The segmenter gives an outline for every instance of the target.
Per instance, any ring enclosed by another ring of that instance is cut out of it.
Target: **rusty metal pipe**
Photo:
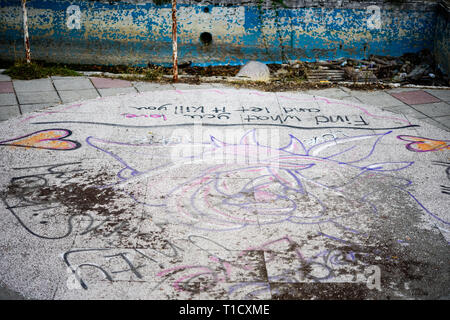
[[[177,11],[176,6],[177,4],[176,0],[172,0],[172,36],[173,56],[173,82],[177,82],[178,80],[178,69],[177,44],[177,24],[176,13]]]
[[[29,39],[28,28],[27,13],[26,4],[26,0],[22,0],[23,19],[24,39],[24,44],[26,57],[26,61],[27,63],[31,63],[31,53]]]

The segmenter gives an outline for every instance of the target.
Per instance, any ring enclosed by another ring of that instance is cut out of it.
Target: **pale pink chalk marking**
[[[23,119],[23,120],[19,122],[22,123],[35,118],[47,115],[54,114],[71,109],[72,108],[81,106],[83,104],[75,104],[64,108],[61,110],[57,111],[53,111],[45,112],[37,115],[26,117],[28,118]]]

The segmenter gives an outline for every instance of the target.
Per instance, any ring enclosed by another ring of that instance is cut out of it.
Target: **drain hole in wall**
[[[207,32],[204,32],[200,34],[200,39],[201,43],[205,45],[209,45],[212,41],[212,37],[211,33]]]
[[[204,13],[209,13],[210,11],[208,7],[205,7],[203,10]]]

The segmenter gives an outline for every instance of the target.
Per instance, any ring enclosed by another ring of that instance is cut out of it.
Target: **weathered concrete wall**
[[[361,58],[371,54],[380,54],[398,56],[406,52],[415,52],[425,48],[432,49],[436,22],[436,1],[328,1],[290,0],[276,6],[272,1],[197,1],[179,1],[178,16],[179,61],[192,61],[195,65],[240,64],[252,59],[268,62],[280,62],[292,59],[308,60],[338,58],[344,56]],[[171,8],[167,0],[149,1],[77,1],[36,0],[28,2],[30,38],[33,58],[73,63],[120,64],[145,65],[149,63],[169,64],[171,60]],[[4,59],[17,59],[23,56],[21,8],[16,0],[0,0],[0,57]],[[210,38],[212,42],[201,41]]]
[[[439,68],[441,71],[447,74],[450,74],[450,11],[449,7],[442,2],[442,5],[439,6],[437,18],[436,32],[435,36],[434,53],[435,58]]]

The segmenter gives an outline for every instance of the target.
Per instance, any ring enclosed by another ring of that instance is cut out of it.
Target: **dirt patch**
[[[64,185],[50,185],[45,184],[41,186],[37,185],[31,185],[11,183],[6,190],[6,194],[20,199],[23,201],[37,205],[42,205],[55,204],[65,206],[72,215],[85,213],[89,211],[97,214],[101,216],[120,215],[127,210],[113,204],[116,200],[124,196],[112,187],[98,187],[104,184],[107,177],[107,173],[100,173],[96,176],[89,178],[89,182],[79,183],[72,182]]]
[[[276,81],[266,82],[235,81],[229,82],[233,87],[238,88],[244,88],[253,89],[270,92],[298,91],[303,90],[325,89],[328,88],[341,87],[344,85],[337,83],[333,83],[329,82],[323,83],[318,83],[302,81],[290,81],[274,80]],[[379,84],[356,84],[345,84],[344,86],[350,89],[355,90],[359,90],[363,91],[370,90],[382,90],[391,88],[391,85]]]
[[[219,76],[226,77],[231,77],[236,75],[240,69],[240,66],[215,66],[199,67],[195,66],[193,67],[187,67],[181,70],[181,74],[184,74],[205,77],[214,77],[212,76],[221,77]]]
[[[297,283],[293,284],[279,283],[272,283],[270,284],[272,295],[272,299],[277,300],[353,300],[363,300],[367,298],[367,288],[364,284],[354,283]]]

